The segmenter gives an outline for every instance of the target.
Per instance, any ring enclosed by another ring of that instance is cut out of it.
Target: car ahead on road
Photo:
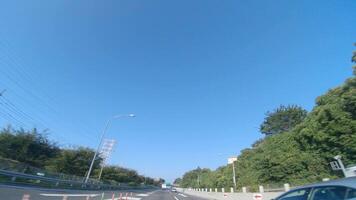
[[[172,187],[171,192],[177,193],[177,189],[175,188],[173,188]]]
[[[356,177],[347,178],[318,183],[304,186],[296,188],[287,192],[276,198],[273,200],[356,200]]]

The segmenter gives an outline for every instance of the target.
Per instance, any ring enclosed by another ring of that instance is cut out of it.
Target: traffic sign
[[[338,162],[337,161],[333,161],[331,162],[330,163],[330,164],[332,168],[332,169],[336,171],[337,170],[342,170],[342,169]]]
[[[262,194],[253,194],[253,199],[256,200],[262,200],[263,198]]]

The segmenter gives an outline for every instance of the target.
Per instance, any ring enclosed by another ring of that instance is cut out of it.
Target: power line
[[[1,93],[0,98],[1,102],[0,100],[1,105],[5,106],[10,110],[20,117],[23,121],[26,120],[28,120],[35,124],[38,124],[44,126],[42,127],[46,127],[42,121],[38,120],[35,119],[20,109],[10,101]]]
[[[0,45],[2,44],[3,48],[0,48],[0,50],[3,49],[3,56],[2,62],[7,66],[11,66],[11,71],[7,71],[4,69],[1,70],[8,80],[15,86],[25,93],[27,98],[29,97],[38,102],[41,102],[41,104],[35,103],[34,105],[32,101],[28,101],[22,95],[18,95],[14,90],[13,93],[26,104],[31,104],[37,107],[40,106],[40,109],[45,108],[49,110],[56,115],[54,117],[62,116],[60,117],[65,118],[67,117],[60,114],[57,110],[52,107],[51,103],[57,104],[56,103],[53,98],[46,94],[41,88],[37,87],[36,88],[37,93],[33,92],[33,90],[30,90],[23,86],[19,81],[14,78],[15,76],[19,76],[23,79],[20,80],[27,82],[26,86],[30,84],[33,88],[36,84],[37,86],[35,79],[32,75],[34,74],[29,72],[25,66],[31,66],[29,65],[23,65],[19,56],[14,50],[11,46],[6,40],[4,36],[2,42],[0,40]],[[7,99],[5,99],[6,104],[12,112],[16,112],[19,116],[28,120],[33,121],[37,123],[39,122],[45,127],[49,127],[43,120],[39,120],[32,117],[13,104]],[[85,131],[80,131],[81,135],[85,135],[91,138],[95,138],[93,134],[89,134],[97,131],[90,130],[87,126],[89,125],[84,125],[79,121],[77,119],[76,125],[80,124],[80,129]],[[42,95],[38,95],[38,91],[41,91]],[[32,67],[31,72],[36,68]],[[57,119],[53,121],[58,121]],[[62,121],[65,123],[67,121]],[[12,89],[8,87],[10,90]],[[48,119],[48,117],[45,118]]]

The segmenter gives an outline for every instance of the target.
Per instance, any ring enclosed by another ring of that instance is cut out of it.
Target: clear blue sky
[[[115,121],[108,133],[108,137],[117,139],[119,143],[110,163],[136,169],[143,174],[172,180],[186,171],[198,166],[214,168],[225,164],[227,155],[236,154],[262,136],[258,130],[266,111],[271,110],[282,104],[298,104],[309,110],[313,107],[315,98],[341,83],[352,74],[350,59],[356,37],[356,0],[318,0],[314,1],[306,0],[246,1],[190,0],[168,1],[164,0],[142,1],[132,0],[84,1],[14,1],[2,2],[0,9],[0,89],[6,89],[5,97],[16,106],[16,111],[0,107],[1,113],[10,113],[28,128],[34,127],[49,128],[49,137],[64,146],[81,145],[94,148],[98,143],[98,136],[108,118],[114,114],[135,113],[138,118]],[[1,119],[2,125],[16,120]],[[27,119],[19,110],[33,117]]]

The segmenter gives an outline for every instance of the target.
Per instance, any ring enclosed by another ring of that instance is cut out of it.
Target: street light
[[[116,115],[110,118],[109,118],[103,131],[100,138],[100,142],[96,151],[91,162],[87,175],[85,179],[85,183],[87,183],[89,179],[94,163],[101,146],[102,143],[105,135],[108,129],[111,124],[112,120],[120,118],[129,117],[135,117],[135,115],[133,114],[128,114],[124,115]]]

